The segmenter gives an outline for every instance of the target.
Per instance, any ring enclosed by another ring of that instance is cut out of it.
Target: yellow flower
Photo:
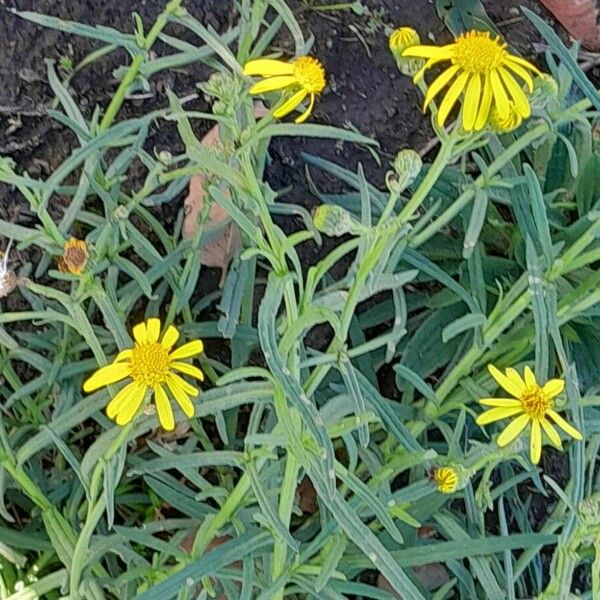
[[[455,492],[458,486],[458,473],[451,467],[442,467],[434,469],[432,476],[433,481],[440,492],[446,494],[451,494]]]
[[[456,38],[454,43],[440,47],[423,45],[410,47],[403,51],[403,56],[424,58],[428,61],[415,76],[415,82],[419,81],[427,69],[442,61],[451,61],[451,65],[437,77],[428,89],[425,99],[423,110],[425,110],[432,100],[454,79],[440,105],[437,117],[438,126],[444,126],[449,114],[463,92],[462,124],[465,131],[482,130],[487,123],[491,108],[495,106],[501,119],[508,119],[511,100],[521,118],[529,118],[531,111],[529,101],[517,79],[519,78],[526,83],[530,91],[533,89],[533,81],[529,71],[538,74],[538,69],[527,61],[508,52],[505,44],[498,38],[492,38],[489,32],[470,31]]]
[[[249,90],[251,94],[259,94],[282,89],[293,91],[292,95],[272,113],[278,119],[284,117],[298,107],[306,97],[310,95],[310,103],[308,108],[296,119],[296,123],[302,123],[311,115],[316,95],[322,92],[326,84],[324,68],[316,58],[304,56],[296,58],[289,62],[272,59],[258,59],[248,62],[244,68],[244,74],[250,76],[259,76],[265,79],[253,85]]]
[[[530,452],[532,463],[537,464],[541,457],[542,429],[551,443],[558,448],[562,449],[561,439],[550,420],[574,439],[581,440],[583,436],[554,410],[554,398],[562,392],[565,386],[563,379],[551,379],[543,386],[538,385],[534,374],[529,367],[525,367],[523,380],[514,368],[507,368],[504,374],[492,365],[488,365],[489,372],[499,385],[515,398],[485,398],[478,401],[483,405],[493,407],[480,415],[476,421],[480,426],[510,417],[516,417],[497,438],[497,444],[501,447],[508,445],[531,423]]]
[[[111,364],[96,371],[83,385],[84,392],[90,392],[128,378],[134,380],[120,390],[107,406],[107,416],[119,425],[125,425],[133,419],[141,405],[148,390],[152,390],[160,424],[165,430],[173,430],[175,425],[173,412],[164,385],[189,419],[194,416],[194,406],[190,398],[196,397],[199,391],[176,373],[176,371],[203,381],[204,375],[200,369],[182,360],[197,355],[203,351],[203,344],[199,339],[189,342],[172,351],[173,347],[179,338],[179,331],[173,326],[169,326],[160,340],[161,324],[159,318],[151,318],[133,327],[134,347],[120,352]]]
[[[62,258],[59,259],[58,263],[58,267],[61,272],[66,272],[78,276],[82,274],[87,264],[89,256],[87,244],[84,240],[80,240],[75,238],[70,238],[65,244]]]

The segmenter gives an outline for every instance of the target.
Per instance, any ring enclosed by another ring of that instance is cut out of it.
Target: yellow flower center
[[[465,71],[472,73],[488,73],[501,66],[507,55],[506,46],[499,38],[492,39],[489,32],[474,31],[470,31],[456,38],[452,55],[452,62]]]
[[[170,366],[169,353],[160,343],[135,344],[132,352],[131,361],[131,375],[135,382],[148,386],[155,386],[166,381]]]
[[[319,93],[324,89],[326,84],[324,68],[318,60],[312,57],[305,56],[296,58],[293,63],[294,65],[294,76],[302,87],[309,93]]]
[[[547,397],[540,386],[535,385],[531,387],[526,388],[520,398],[524,412],[534,419],[540,419],[545,416],[547,410],[553,408],[553,400]]]

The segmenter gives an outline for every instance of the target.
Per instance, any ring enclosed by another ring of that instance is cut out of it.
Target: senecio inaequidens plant
[[[315,196],[317,208],[291,203],[265,176],[272,138],[322,138],[357,148],[373,168],[381,164],[377,141],[360,134],[361,122],[338,127],[318,123],[336,101],[336,71],[324,49],[317,52],[284,0],[242,0],[234,5],[239,22],[221,35],[205,25],[179,0],[170,0],[149,30],[134,13],[134,35],[27,12],[15,12],[21,19],[102,41],[101,50],[61,73],[48,61],[48,81],[56,97],[52,117],[74,132],[72,154],[46,179],[36,179],[0,156],[0,180],[27,204],[37,223],[1,221],[0,301],[0,599],[49,598],[189,599],[378,598],[414,598],[600,598],[600,492],[596,467],[600,436],[600,242],[598,94],[570,51],[542,19],[523,9],[547,44],[547,73],[508,46],[483,15],[478,30],[464,31],[460,0],[439,8],[455,38],[453,42],[427,46],[410,26],[388,31],[387,44],[401,74],[395,98],[422,98],[435,137],[425,148],[399,147],[380,188],[368,180],[362,163],[355,169],[306,153],[300,157],[307,180],[297,197]],[[85,113],[71,94],[79,70],[117,48],[131,57],[107,106]],[[164,108],[126,118],[121,110],[133,93],[152,93],[152,78],[201,62],[211,74],[198,86],[204,98],[167,89]],[[149,131],[160,131],[164,120],[176,126],[180,143],[154,152]],[[326,8],[352,8],[372,36],[386,26],[382,16],[353,4]],[[222,287],[210,291],[205,264],[223,266]],[[198,122],[216,126],[201,140],[196,137]],[[189,185],[184,212],[178,204]]]

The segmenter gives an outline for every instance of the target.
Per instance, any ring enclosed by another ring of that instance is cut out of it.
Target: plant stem
[[[125,99],[127,93],[131,85],[135,80],[139,73],[144,61],[144,55],[141,53],[134,56],[130,65],[119,85],[98,127],[98,134],[106,131],[113,123]],[[164,12],[159,16],[151,29],[145,39],[143,50],[149,52],[167,23],[168,16],[175,13],[181,6],[183,0],[173,0],[167,4]]]

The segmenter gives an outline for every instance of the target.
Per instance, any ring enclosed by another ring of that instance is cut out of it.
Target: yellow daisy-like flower
[[[452,467],[441,467],[434,470],[432,476],[433,481],[440,492],[446,494],[451,494],[455,492],[458,486],[458,474]]]
[[[325,72],[321,62],[314,57],[305,56],[296,58],[289,62],[273,59],[258,59],[250,61],[244,66],[244,75],[264,77],[262,81],[255,83],[249,90],[251,94],[261,94],[277,90],[289,90],[293,92],[273,113],[273,117],[280,118],[285,117],[300,105],[306,97],[310,95],[310,102],[308,108],[296,119],[296,123],[303,123],[310,115],[314,106],[315,96],[323,91],[326,85]]]
[[[75,238],[71,238],[64,245],[63,255],[58,262],[58,267],[61,272],[66,272],[78,276],[82,274],[87,264],[89,257],[88,247],[86,242]]]
[[[551,422],[552,421],[573,439],[582,440],[582,435],[554,410],[554,398],[563,391],[565,384],[563,379],[552,379],[542,386],[537,383],[534,373],[529,367],[525,367],[524,380],[514,368],[507,368],[504,374],[493,365],[489,365],[488,370],[497,383],[515,398],[485,398],[478,401],[483,405],[493,407],[480,415],[476,420],[477,424],[484,425],[510,417],[516,417],[497,438],[497,444],[501,447],[508,445],[530,424],[530,452],[532,463],[538,464],[541,456],[542,440],[542,430],[555,447],[562,449],[561,438]]]
[[[199,340],[194,340],[172,350],[179,337],[179,331],[173,326],[169,326],[160,340],[161,324],[159,318],[152,318],[133,327],[134,346],[119,353],[112,363],[100,369],[84,382],[83,388],[85,392],[91,392],[130,377],[131,382],[119,391],[107,406],[107,416],[121,426],[126,424],[134,418],[149,390],[153,393],[159,420],[163,428],[170,431],[175,427],[173,411],[164,386],[166,386],[187,417],[191,418],[194,414],[194,406],[190,398],[196,397],[200,391],[177,374],[178,372],[203,381],[205,377],[200,369],[183,360],[199,354],[203,351],[203,343]]]
[[[538,74],[538,69],[527,61],[508,52],[506,44],[499,38],[492,38],[489,32],[477,31],[470,31],[456,38],[454,43],[440,47],[424,45],[412,46],[403,51],[403,56],[427,59],[426,65],[415,75],[415,83],[423,77],[425,71],[440,62],[451,61],[451,65],[429,86],[425,99],[423,111],[446,86],[450,85],[439,107],[437,122],[439,126],[443,126],[454,106],[463,92],[462,124],[465,131],[482,130],[487,123],[491,108],[495,107],[501,119],[508,118],[512,101],[521,118],[527,118],[531,115],[530,103],[517,78],[525,82],[531,92],[533,88],[533,81],[529,71]]]

